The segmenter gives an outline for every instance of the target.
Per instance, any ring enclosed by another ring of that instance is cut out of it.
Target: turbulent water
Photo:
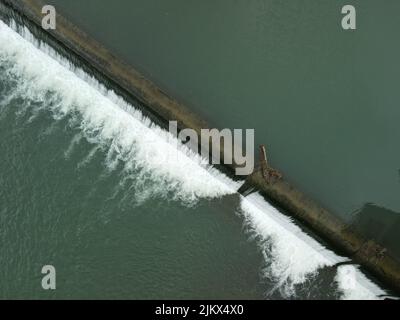
[[[385,292],[369,280],[354,266],[331,267],[346,259],[325,248],[257,194],[242,198],[235,191],[240,185],[209,165],[165,131],[146,118],[139,111],[34,37],[27,29],[12,23],[11,28],[0,20],[0,129],[2,140],[0,146],[0,251],[0,297],[94,298],[314,298],[375,299]],[[41,265],[54,264],[57,270],[58,287],[53,294],[40,289]]]

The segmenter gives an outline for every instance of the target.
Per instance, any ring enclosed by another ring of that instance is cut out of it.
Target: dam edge
[[[41,29],[41,9],[44,4],[41,0],[0,0],[0,12],[7,8],[30,22],[52,39],[54,45],[59,46],[69,51],[80,60],[95,70],[97,74],[111,83],[113,87],[118,88],[117,93],[130,100],[138,100],[152,117],[164,123],[174,120],[178,121],[178,129],[190,128],[199,133],[204,128],[208,128],[207,123],[201,119],[188,108],[171,97],[146,78],[132,66],[125,63],[57,12],[57,29],[45,31]],[[259,170],[255,172],[247,178],[245,183],[249,186],[257,188],[260,192],[279,206],[288,211],[290,215],[308,227],[325,241],[337,248],[350,257],[354,262],[359,264],[388,287],[400,293],[400,262],[383,247],[373,240],[364,238],[336,216],[309,198],[283,178],[273,182],[266,182]],[[234,171],[236,164],[226,165],[230,173]],[[219,153],[223,155],[223,144]],[[6,17],[8,12],[3,13]]]

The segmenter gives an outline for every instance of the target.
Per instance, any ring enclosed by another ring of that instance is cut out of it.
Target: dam
[[[57,30],[49,32],[45,41],[62,52],[72,52],[67,58],[78,61],[82,61],[89,72],[102,80],[128,101],[134,101],[143,105],[142,110],[151,119],[162,126],[166,126],[168,120],[177,120],[180,129],[191,128],[198,132],[203,128],[209,127],[206,122],[198,117],[186,107],[175,100],[142,76],[138,71],[120,61],[107,50],[61,16],[58,16]],[[283,178],[267,184],[259,170],[247,178],[246,183],[255,188],[289,214],[308,227],[330,244],[361,265],[390,287],[397,290],[400,282],[398,261],[382,247],[373,241],[364,238],[349,228],[346,224],[303,194]],[[33,34],[41,34],[40,25],[41,16],[40,11],[42,4],[38,1],[9,1],[3,0],[2,10],[6,20],[12,18],[27,25]],[[232,165],[228,170],[233,170],[236,165]],[[221,155],[225,146],[221,145]]]

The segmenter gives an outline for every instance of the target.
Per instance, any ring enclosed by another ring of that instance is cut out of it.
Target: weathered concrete
[[[400,292],[400,263],[383,248],[371,240],[367,240],[352,230],[342,221],[302,193],[283,178],[268,182],[263,176],[259,169],[247,178],[245,185],[241,190],[256,188],[271,200],[287,211],[295,218],[310,228],[323,239],[351,257],[354,261],[361,264],[364,268],[383,282],[389,287]],[[64,48],[93,69],[96,75],[109,82],[117,92],[127,98],[141,101],[150,114],[162,121],[176,120],[180,129],[191,128],[200,134],[200,130],[209,126],[187,108],[169,96],[145,78],[131,66],[123,62],[98,43],[60,15],[57,14],[57,29],[47,32],[53,45]],[[0,0],[3,4],[12,9],[39,30],[42,16],[41,11],[43,4],[40,0]],[[235,164],[226,166],[231,170],[235,168]],[[221,145],[220,150],[223,158],[223,145]]]

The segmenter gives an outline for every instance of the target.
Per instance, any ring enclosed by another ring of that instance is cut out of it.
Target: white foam
[[[78,122],[83,135],[89,141],[105,147],[108,152],[107,161],[111,169],[120,161],[124,163],[126,171],[141,169],[138,177],[150,176],[155,182],[161,192],[172,190],[176,197],[185,201],[195,201],[199,198],[211,198],[234,193],[239,185],[211,166],[204,164],[204,159],[180,143],[171,135],[154,124],[139,111],[127,103],[113,92],[108,90],[93,78],[56,53],[52,48],[34,38],[28,29],[19,27],[13,22],[12,27],[15,32],[0,20],[0,58],[5,57],[14,64],[10,72],[23,78],[24,84],[21,94],[49,104],[54,117],[58,119],[68,115]],[[263,250],[268,267],[264,271],[266,276],[274,278],[285,295],[294,295],[294,285],[302,283],[322,266],[329,266],[344,260],[325,248],[303,232],[287,217],[280,213],[256,194],[241,199],[241,210],[245,218],[247,228],[256,235]],[[358,287],[352,294],[341,287],[346,297],[365,297],[364,287]],[[66,151],[67,158],[79,140],[78,134]],[[99,149],[95,146],[80,166],[90,160]],[[343,275],[338,273],[339,288]]]
[[[337,255],[306,234],[294,223],[290,217],[283,215],[275,208],[265,201],[257,192],[241,199],[242,203],[241,207],[249,232],[254,234],[263,251],[266,266],[264,272],[266,277],[276,280],[277,284],[273,289],[278,289],[284,297],[296,296],[295,286],[304,282],[321,268],[333,266],[349,259]],[[357,268],[350,265],[338,266],[335,278],[342,299],[362,300],[379,299],[379,295],[386,293],[370,280]]]
[[[342,294],[342,300],[380,300],[379,295],[384,295],[387,293],[380,288],[374,283],[370,280],[360,271],[358,266],[350,265],[341,265],[338,269],[335,279]]]
[[[174,194],[183,201],[195,201],[199,198],[212,198],[233,193],[237,190],[237,184],[211,166],[205,164],[205,160],[177,140],[173,135],[157,126],[112,91],[108,90],[93,78],[74,66],[67,60],[59,55],[49,46],[39,41],[25,28],[19,28],[14,24],[13,26],[25,39],[0,21],[0,53],[15,63],[12,71],[24,79],[29,85],[24,86],[24,93],[27,97],[42,101],[49,98],[49,93],[53,93],[57,98],[52,104],[52,111],[55,118],[61,118],[66,115],[72,116],[79,114],[80,126],[86,137],[106,146],[109,148],[108,165],[113,166],[118,161],[123,160],[127,171],[140,168],[142,174],[150,177],[155,181],[161,190],[168,191],[174,190]],[[72,145],[77,142],[73,140]],[[68,149],[67,154],[72,151]]]
[[[267,263],[265,270],[266,277],[277,280],[277,287],[284,295],[288,296],[295,295],[294,286],[306,281],[307,277],[312,275],[320,268],[326,266],[331,266],[339,262],[344,261],[344,258],[337,256],[307,235],[286,216],[282,215],[279,211],[268,203],[259,194],[254,193],[242,199],[242,212],[245,218],[249,230],[256,235],[258,241],[262,247]]]

